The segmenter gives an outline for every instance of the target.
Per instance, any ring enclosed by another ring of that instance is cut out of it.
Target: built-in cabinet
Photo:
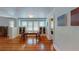
[[[44,27],[40,27],[40,31],[39,29],[40,34],[46,34],[46,28]]]
[[[25,32],[25,27],[19,27],[19,34],[21,34]]]
[[[1,26],[0,29],[0,36],[3,37],[7,37],[8,35],[8,27]]]

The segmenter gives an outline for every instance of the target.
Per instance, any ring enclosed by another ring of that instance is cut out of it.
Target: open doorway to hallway
[[[0,45],[0,50],[3,50],[8,51],[6,50],[12,51],[16,50],[16,51],[20,50],[18,51],[53,51],[55,50],[53,46],[53,41],[54,37],[53,39],[54,35],[53,36],[54,32],[54,24],[53,13],[52,15],[53,11],[52,12],[53,8],[51,7],[0,7],[0,10],[3,14],[3,16],[0,16]],[[1,36],[2,35],[4,34],[6,36]],[[6,29],[3,28],[7,27],[6,28]],[[5,14],[4,12],[5,10]]]

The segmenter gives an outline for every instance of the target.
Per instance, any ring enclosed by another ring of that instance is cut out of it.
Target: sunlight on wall
[[[12,20],[10,21],[9,22],[9,27],[14,27],[14,21]]]

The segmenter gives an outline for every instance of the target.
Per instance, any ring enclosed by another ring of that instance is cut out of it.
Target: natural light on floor
[[[27,43],[27,44],[32,45],[36,44],[36,38],[28,38]]]

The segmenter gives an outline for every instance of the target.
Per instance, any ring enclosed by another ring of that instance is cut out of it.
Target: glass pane
[[[22,27],[27,27],[27,22],[26,21],[22,21]]]
[[[39,28],[38,21],[34,21],[34,32],[39,30]]]
[[[45,27],[45,22],[44,21],[40,21],[40,25],[39,23],[40,27]]]
[[[33,22],[31,21],[28,22],[27,31],[29,32],[33,32]]]

